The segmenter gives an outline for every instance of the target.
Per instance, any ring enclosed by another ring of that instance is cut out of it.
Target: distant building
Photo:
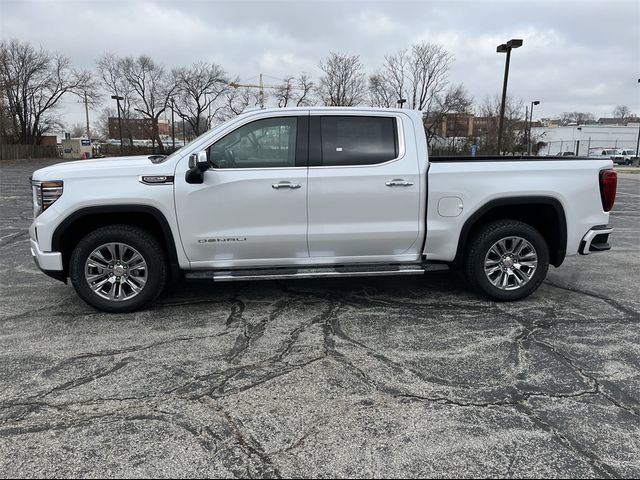
[[[499,122],[498,117],[488,116],[476,116],[473,114],[450,113],[443,116],[442,120],[436,124],[435,133],[442,138],[449,138],[453,137],[460,138],[476,138],[486,135],[491,131],[495,131]],[[516,122],[514,129],[521,130],[528,128],[528,122],[521,120]],[[542,126],[541,122],[535,121],[531,123],[533,127]]]
[[[630,122],[629,125],[604,125],[600,124],[551,127],[538,127],[532,129],[532,133],[545,143],[539,155],[554,155],[561,152],[571,152],[585,156],[589,154],[589,149],[604,148],[622,148],[635,149],[639,126]]]
[[[603,117],[598,119],[597,123],[598,125],[621,126],[626,126],[631,123],[640,123],[640,118],[636,117],[628,117],[623,119],[619,118],[607,117]]]
[[[44,146],[56,146],[57,144],[57,136],[55,135],[47,135],[45,136],[41,136],[39,141],[39,145]]]
[[[153,138],[153,127],[151,119],[147,118],[141,119],[129,119],[128,121],[122,120],[122,135],[124,139],[131,138],[134,140],[145,140]],[[117,117],[109,117],[108,122],[109,138],[114,139],[120,139],[119,121]],[[170,135],[171,131],[171,126],[169,121],[165,119],[158,119],[158,133],[162,136]]]
[[[550,128],[562,126],[561,125],[560,119],[556,118],[542,118],[538,124],[539,125],[533,125],[535,126],[552,127]]]
[[[468,137],[473,135],[473,123],[474,115],[470,114],[452,114],[454,113],[444,115],[441,122],[437,126],[435,130],[438,135],[444,138],[453,137]]]

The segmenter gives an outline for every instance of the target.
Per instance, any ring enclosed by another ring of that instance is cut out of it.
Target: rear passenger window
[[[398,145],[396,127],[396,119],[392,117],[325,116],[320,119],[321,121],[322,166],[335,166],[377,164],[394,159],[398,156]]]

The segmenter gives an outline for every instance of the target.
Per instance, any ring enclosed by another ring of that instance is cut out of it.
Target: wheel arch
[[[114,205],[112,206],[98,206],[86,207],[76,211],[67,217],[55,230],[52,237],[52,250],[61,252],[65,279],[68,275],[69,269],[69,261],[74,248],[84,236],[100,227],[117,224],[133,225],[145,229],[158,238],[166,253],[171,277],[176,279],[180,273],[176,247],[171,228],[164,214],[154,207],[142,205]]]
[[[459,239],[456,254],[455,261],[460,262],[464,259],[469,241],[482,226],[492,221],[506,219],[520,221],[528,224],[537,229],[543,236],[549,247],[550,263],[557,268],[562,264],[566,255],[567,241],[567,226],[564,208],[559,200],[553,197],[545,196],[522,196],[495,199],[486,203],[470,216],[463,225]]]

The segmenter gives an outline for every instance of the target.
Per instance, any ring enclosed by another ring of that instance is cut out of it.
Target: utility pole
[[[525,133],[525,141],[527,149],[527,155],[529,154],[528,151],[529,140],[528,135],[529,137],[528,127],[529,113],[528,106],[526,106],[525,109],[525,129],[524,127]]]
[[[531,104],[530,112],[530,116],[528,124],[527,145],[527,151],[528,155],[531,155],[531,151],[532,145],[531,146],[532,132],[532,126],[533,110],[535,105],[539,105],[541,101],[532,101]]]
[[[172,96],[170,99],[171,103],[172,117],[171,115],[172,131],[172,146],[174,152],[175,150],[175,132],[174,113],[174,99]]]
[[[84,99],[86,118],[86,123],[87,137],[89,141],[90,146],[91,144],[91,138],[89,120],[88,106],[87,95],[86,90],[84,93]]]
[[[259,101],[261,109],[264,109],[264,90],[263,77],[262,73],[260,73],[259,78]]]

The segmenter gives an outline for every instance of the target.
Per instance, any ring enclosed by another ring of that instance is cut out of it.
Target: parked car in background
[[[595,148],[591,148],[589,151],[589,157],[609,158],[616,164],[626,164],[622,149],[616,148],[602,148],[599,147]]]
[[[634,149],[622,149],[621,152],[622,157],[624,161],[623,164],[626,165],[631,165],[634,159],[638,156]]]

